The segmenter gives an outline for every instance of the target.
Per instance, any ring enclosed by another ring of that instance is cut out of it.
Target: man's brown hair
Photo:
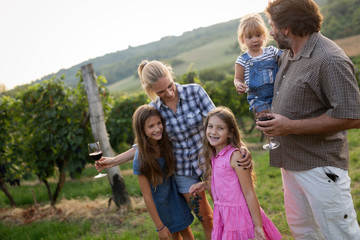
[[[323,17],[316,3],[312,0],[274,0],[270,1],[265,11],[273,23],[275,27],[279,29],[283,29],[289,27],[292,34],[302,37],[311,34],[315,32],[319,32],[321,28]]]

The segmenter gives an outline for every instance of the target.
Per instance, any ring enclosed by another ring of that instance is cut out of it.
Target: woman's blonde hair
[[[151,85],[157,82],[159,78],[168,77],[172,77],[170,78],[174,79],[174,75],[171,66],[162,62],[154,60],[153,61],[143,60],[139,66],[138,67],[138,74],[141,81],[142,86],[151,100],[155,100],[156,96],[157,96],[155,92],[152,90]]]
[[[243,43],[244,38],[249,35],[257,35],[259,34],[264,36],[263,46],[266,46],[267,43],[269,38],[269,31],[267,28],[263,19],[260,15],[256,13],[251,13],[253,14],[248,14],[244,16],[240,19],[240,21],[237,32],[238,38],[238,42],[241,50],[245,52],[247,50],[247,46]]]

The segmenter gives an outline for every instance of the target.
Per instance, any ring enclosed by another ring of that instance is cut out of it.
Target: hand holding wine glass
[[[255,120],[262,121],[267,121],[273,119],[273,117],[269,115],[271,113],[271,109],[268,104],[267,102],[261,101],[256,101],[254,102],[253,111],[255,119]],[[268,137],[269,141],[269,143],[263,145],[263,149],[268,150],[276,149],[280,144],[279,142],[275,141],[274,141],[272,137]]]
[[[97,161],[101,159],[102,155],[102,150],[100,146],[99,142],[95,142],[93,143],[89,143],[88,145],[89,155],[93,160]],[[96,178],[100,178],[106,176],[107,176],[107,174],[99,173],[99,174],[94,177]]]

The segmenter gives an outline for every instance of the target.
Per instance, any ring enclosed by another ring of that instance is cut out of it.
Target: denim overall
[[[251,112],[255,102],[256,101],[264,101],[268,103],[270,108],[272,102],[274,87],[274,82],[279,68],[277,63],[278,59],[277,57],[271,60],[257,61],[253,62],[249,55],[246,53],[241,56],[247,63],[249,60],[249,88],[247,97],[250,107]]]

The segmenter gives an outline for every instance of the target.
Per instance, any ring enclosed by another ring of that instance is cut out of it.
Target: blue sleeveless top
[[[184,197],[177,191],[177,187],[175,182],[174,175],[173,175],[167,179],[164,176],[164,181],[155,188],[150,184],[150,186],[153,198],[158,214],[160,218],[164,224],[169,230],[172,233],[178,232],[188,227],[193,222],[194,218],[190,210]],[[138,148],[136,151],[133,163],[133,171],[135,175],[142,175],[140,172],[140,161],[138,157]],[[165,159],[162,157],[157,160],[164,173],[165,163]]]

